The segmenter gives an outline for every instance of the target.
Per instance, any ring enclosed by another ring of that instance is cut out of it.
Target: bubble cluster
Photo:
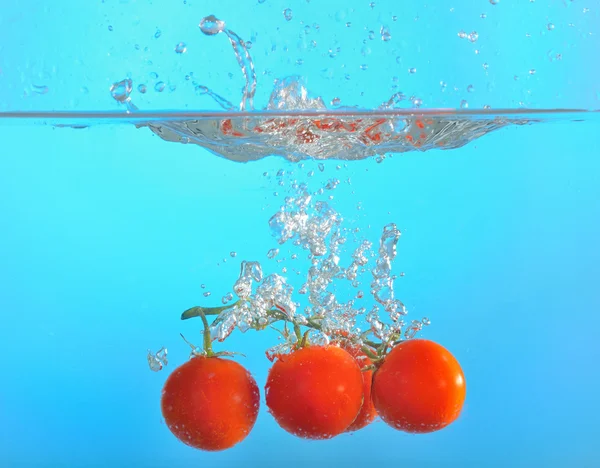
[[[149,349],[147,352],[147,359],[149,367],[153,372],[157,372],[161,370],[168,364],[168,360],[167,356],[168,352],[167,348],[161,347],[156,353],[152,353]]]

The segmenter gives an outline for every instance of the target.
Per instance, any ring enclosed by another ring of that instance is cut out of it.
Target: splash
[[[253,61],[246,43],[220,19],[211,14],[200,21],[199,28],[203,34],[213,37],[223,34],[228,37],[245,81],[239,108],[243,115],[236,115],[236,107],[228,100],[204,85],[193,82],[197,94],[210,96],[217,105],[229,113],[223,117],[216,115],[200,119],[140,123],[137,127],[147,127],[165,141],[199,145],[218,155],[234,161],[247,162],[273,155],[281,156],[291,161],[306,159],[324,159],[357,160],[375,156],[412,151],[445,150],[459,148],[488,133],[512,124],[527,124],[532,120],[495,117],[478,117],[458,115],[451,109],[438,109],[433,116],[418,110],[423,102],[417,97],[408,98],[401,92],[395,93],[377,109],[367,112],[351,107],[342,107],[335,103],[335,110],[329,109],[321,97],[311,96],[301,77],[293,76],[277,80],[266,108],[260,112],[254,112],[254,97],[257,87],[257,79]],[[127,107],[128,113],[139,110],[130,99],[132,84],[130,79],[115,83],[111,89],[113,98]]]

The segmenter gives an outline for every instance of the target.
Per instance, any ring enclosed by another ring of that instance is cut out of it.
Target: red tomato
[[[466,385],[463,372],[458,362],[450,352],[440,345],[432,341],[420,339],[411,339],[400,344],[393,348],[374,375],[372,393],[373,402],[378,413],[387,424],[399,430],[414,433],[426,433],[442,429],[457,419],[462,409],[466,393]]]
[[[346,351],[336,346],[309,346],[280,357],[270,369],[266,385],[266,403],[277,422],[283,429],[297,436],[310,439],[328,439],[344,432],[357,417],[363,401],[363,382],[360,369],[354,358]]]
[[[168,427],[173,434],[184,443],[195,448],[210,451],[217,451],[229,448],[243,440],[250,432],[257,418],[260,401],[259,389],[254,379],[246,369],[235,361],[214,357],[196,356],[173,371],[164,385],[161,403],[162,413]]]
[[[371,398],[371,393],[373,370],[369,370],[367,371],[362,371],[363,385],[363,403],[360,412],[354,421],[346,430],[346,432],[350,432],[358,430],[368,425],[376,418],[377,414]],[[361,369],[368,366],[372,365],[372,361],[362,351],[359,346],[353,345],[343,345],[342,347],[348,351],[355,359]]]

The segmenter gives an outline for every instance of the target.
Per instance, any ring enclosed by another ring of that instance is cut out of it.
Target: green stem
[[[372,349],[368,347],[363,345],[361,348],[362,352],[368,357],[373,360],[375,360],[379,359],[378,355],[371,350]]]
[[[185,320],[191,318],[209,315],[218,315],[222,312],[226,310],[234,307],[237,303],[230,305],[215,307],[200,307],[198,306],[190,308],[183,312],[181,316],[181,320]]]
[[[300,342],[302,338],[302,332],[300,326],[296,323],[294,323],[294,332],[296,336],[298,342]]]
[[[202,320],[204,328],[203,334],[203,338],[204,350],[208,358],[214,354],[212,348],[212,342],[210,334],[210,326],[202,309],[203,308],[197,308],[200,309],[198,313]]]

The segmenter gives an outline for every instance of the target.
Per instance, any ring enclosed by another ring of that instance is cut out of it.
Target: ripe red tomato
[[[413,433],[424,433],[436,431],[445,427],[457,419],[462,409],[466,393],[466,385],[463,372],[458,362],[448,350],[433,341],[418,339],[411,339],[400,344],[393,348],[374,375],[373,379],[372,398],[377,412],[388,425],[400,430]]]
[[[279,357],[269,372],[266,385],[266,403],[277,422],[283,429],[297,436],[310,439],[329,439],[344,432],[357,417],[363,401],[363,382],[360,369],[354,358],[346,351],[336,346],[309,346]]]
[[[347,428],[345,432],[351,432],[356,431],[370,424],[376,417],[377,413],[372,401],[371,393],[373,370],[368,370],[366,371],[362,371],[363,385],[363,402],[359,414],[351,425]],[[368,366],[372,365],[371,359],[366,356],[358,345],[343,345],[342,347],[350,353],[355,359],[361,369]]]
[[[210,451],[217,451],[229,448],[243,440],[250,432],[257,418],[260,401],[259,389],[254,379],[246,369],[235,361],[214,357],[195,356],[173,371],[164,385],[161,402],[162,413],[169,430],[182,442],[195,448]]]

